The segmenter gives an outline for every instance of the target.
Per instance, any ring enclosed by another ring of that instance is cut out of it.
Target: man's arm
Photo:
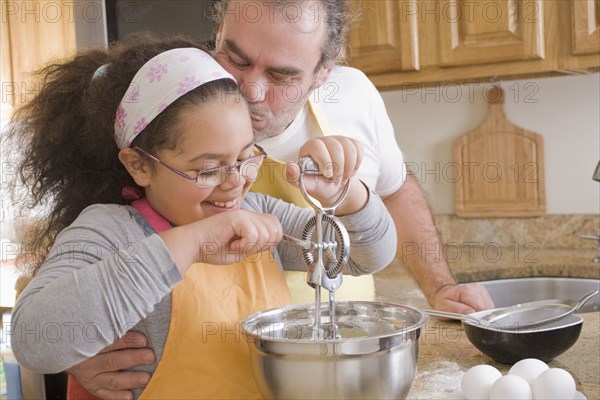
[[[385,198],[384,202],[394,221],[398,235],[397,256],[410,271],[421,288],[431,306],[436,309],[460,313],[468,313],[494,307],[493,303],[486,289],[478,285],[457,285],[443,254],[443,247],[438,235],[428,203],[418,183],[413,175],[408,174],[405,183],[393,194]]]

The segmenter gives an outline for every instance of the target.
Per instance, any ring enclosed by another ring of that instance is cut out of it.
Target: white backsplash
[[[505,112],[512,123],[540,134],[544,137],[547,214],[600,214],[600,183],[592,181],[592,175],[600,157],[600,73],[587,75],[499,82],[505,91]],[[455,210],[453,177],[448,175],[456,170],[448,168],[453,161],[453,141],[459,136],[477,127],[483,120],[487,112],[487,104],[484,92],[492,83],[477,83],[466,85],[449,84],[436,87],[422,87],[417,89],[411,85],[411,90],[381,92],[396,133],[396,138],[407,162],[418,169],[416,175],[429,197],[434,214],[453,214]]]

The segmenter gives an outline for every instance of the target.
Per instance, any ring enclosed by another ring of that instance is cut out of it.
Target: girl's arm
[[[241,256],[250,256],[259,249],[273,248],[281,239],[281,224],[273,215],[251,213],[242,210],[224,213],[186,225],[173,228],[157,234],[137,212],[122,206],[95,205],[86,209],[70,227],[61,232],[51,253],[40,270],[18,299],[13,315],[13,321],[19,330],[11,338],[18,361],[29,369],[48,373],[62,371],[94,355],[120,337],[155,310],[156,306],[196,261],[218,264],[231,264]],[[246,246],[250,243],[259,245]]]
[[[394,259],[396,247],[396,231],[392,220],[383,203],[377,194],[371,191],[368,196],[368,200],[362,209],[352,214],[338,217],[348,231],[350,240],[350,258],[342,273],[353,275],[359,275],[373,273],[386,267]],[[275,214],[280,220],[285,234],[301,239],[303,228],[314,213],[312,209],[301,208],[271,197],[251,192],[247,197],[245,207],[258,212],[265,212]],[[277,254],[284,269],[306,271],[307,267],[303,259],[299,246],[282,241],[277,247]]]
[[[49,256],[40,270],[19,297],[12,315],[13,331],[11,339],[13,350],[20,364],[27,368],[44,373],[55,373],[66,369],[94,355],[123,335],[142,319],[146,317],[181,278],[180,274],[168,250],[160,238],[150,230],[144,233],[127,208],[119,206],[92,206],[84,211],[74,223],[60,234]]]
[[[325,136],[307,141],[299,150],[299,158],[307,156],[312,158],[319,166],[320,175],[304,175],[302,182],[308,194],[318,200],[323,206],[335,204],[349,183],[349,190],[343,202],[336,207],[335,212],[348,231],[351,243],[350,259],[343,271],[354,276],[374,272],[387,266],[393,259],[396,249],[396,233],[392,219],[379,197],[355,177],[363,157],[363,147],[357,140],[343,136]],[[314,214],[314,210],[300,210],[294,207],[285,209],[280,203],[268,203],[266,209],[280,218],[285,233],[299,238],[308,219]],[[281,260],[285,269],[294,269],[307,270],[300,253],[284,243],[281,246]],[[299,169],[295,164],[290,164],[287,171],[290,182],[298,185]]]

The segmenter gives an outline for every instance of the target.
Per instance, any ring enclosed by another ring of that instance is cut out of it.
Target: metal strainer
[[[423,310],[431,315],[444,318],[457,319],[469,324],[476,324],[494,329],[509,330],[521,330],[525,328],[538,327],[566,317],[577,310],[586,302],[600,291],[592,290],[577,300],[569,300],[553,299],[529,302],[490,310],[486,310],[466,315],[433,310]]]

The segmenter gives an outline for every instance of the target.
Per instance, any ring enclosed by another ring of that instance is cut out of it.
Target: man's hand
[[[309,156],[318,164],[320,175],[314,175],[310,178],[306,177],[303,182],[308,194],[316,199],[324,206],[330,206],[339,199],[349,181],[349,190],[345,200],[336,208],[336,215],[343,215],[355,213],[364,207],[369,197],[368,189],[355,177],[363,158],[363,146],[359,141],[345,136],[327,136],[310,139],[299,150],[299,158]],[[298,187],[299,170],[298,165],[290,162],[287,169],[287,180],[294,185]]]
[[[398,191],[383,200],[394,221],[398,236],[397,256],[410,271],[419,285],[432,307],[439,310],[466,314],[495,307],[485,287],[473,284],[465,285],[457,285],[442,251],[443,247],[438,234],[426,199],[418,183],[413,175],[409,174],[407,179]]]
[[[472,284],[464,284],[462,285],[449,285],[441,287],[434,296],[432,306],[437,310],[466,314],[487,309],[494,308],[494,304],[487,291],[483,286]]]
[[[141,365],[153,363],[155,359],[154,351],[147,347],[147,338],[139,332],[130,331],[124,336],[103,350],[97,355],[71,368],[67,372],[73,375],[85,389],[95,396],[105,399],[113,400],[122,399],[133,399],[133,395],[130,389],[146,386],[150,379],[150,374],[143,372],[130,372],[121,370]]]

